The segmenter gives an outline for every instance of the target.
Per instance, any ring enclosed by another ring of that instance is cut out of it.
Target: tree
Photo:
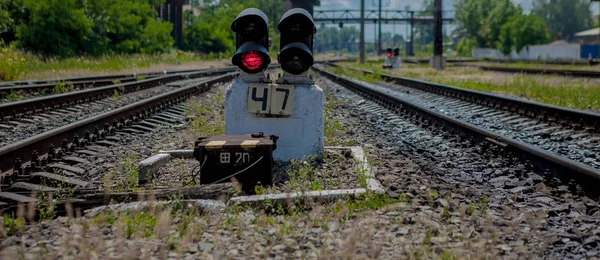
[[[117,0],[87,0],[86,5],[87,15],[94,25],[91,37],[93,39],[91,44],[87,46],[88,52],[94,54],[101,54],[109,52],[124,53],[151,53],[164,52],[172,47],[173,39],[169,36],[173,25],[164,21],[155,20],[156,13],[153,9],[151,4],[157,5],[162,1],[154,0],[131,0],[127,1]]]
[[[485,38],[485,46],[493,47],[498,45],[500,39],[500,35],[501,27],[513,16],[522,14],[523,10],[520,6],[516,6],[509,0],[496,0],[493,7],[483,21],[482,26],[480,29],[479,33],[484,40]]]
[[[0,0],[0,40],[6,42],[4,43],[9,43],[16,40],[16,30],[17,26],[23,22],[23,14],[22,10],[23,4],[23,0]]]
[[[235,48],[235,36],[231,29],[231,23],[240,12],[246,8],[242,5],[238,4],[227,5],[223,4],[209,11],[205,9],[199,16],[194,18],[191,25],[184,27],[183,44],[182,48],[185,50],[206,53],[220,53],[233,52]]]
[[[455,8],[456,12],[455,17],[459,25],[459,30],[464,31],[468,36],[476,41],[478,47],[494,47],[498,44],[501,26],[508,21],[511,16],[517,15],[522,13],[522,8],[513,4],[510,0],[459,0],[455,2]]]
[[[462,57],[471,57],[472,55],[472,50],[476,48],[477,46],[476,47],[477,41],[473,38],[462,39],[458,44],[457,49],[457,54]]]
[[[588,0],[534,0],[532,12],[533,13],[543,18],[549,29],[552,37],[560,36],[569,40],[578,32],[589,28],[592,23],[592,15],[590,9],[591,2]]]
[[[19,45],[24,49],[40,53],[52,55],[69,56],[84,53],[86,44],[91,34],[93,24],[86,16],[83,8],[77,0],[25,0],[24,3],[28,10],[29,16],[26,22],[18,26],[16,32]]]
[[[546,42],[550,39],[550,35],[546,31],[546,25],[543,19],[533,14],[527,15],[519,15],[511,17],[507,23],[502,26],[501,30],[499,48],[506,56],[512,51],[520,52],[522,49],[531,45],[548,43]]]

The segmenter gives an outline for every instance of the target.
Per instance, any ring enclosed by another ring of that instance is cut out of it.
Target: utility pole
[[[442,17],[442,0],[434,0],[434,25],[433,23],[434,29],[433,31],[434,35],[434,46],[433,51],[434,51],[430,66],[433,68],[438,69],[443,69],[445,65],[443,54],[443,48]]]
[[[379,5],[378,28],[378,34],[377,55],[379,56],[381,55],[382,43],[382,39],[381,41],[382,35],[382,13],[382,0],[379,0]]]
[[[359,45],[360,51],[360,63],[364,63],[365,61],[365,21],[364,16],[365,4],[365,0],[361,0],[360,23],[360,41]]]
[[[414,56],[413,45],[414,47],[414,11],[411,11],[410,14],[410,41],[408,53],[408,56]]]

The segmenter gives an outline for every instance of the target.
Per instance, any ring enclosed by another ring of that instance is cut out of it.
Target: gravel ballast
[[[355,142],[366,150],[370,165],[376,169],[376,177],[385,188],[386,195],[367,194],[326,204],[288,205],[288,209],[277,209],[267,202],[260,208],[229,207],[220,213],[195,214],[158,208],[153,212],[109,214],[89,220],[61,218],[36,224],[22,235],[5,238],[0,244],[0,258],[47,256],[51,258],[66,256],[85,258],[222,259],[270,258],[275,259],[304,258],[316,259],[345,258],[359,259],[438,258],[450,259],[513,258],[584,258],[598,255],[600,213],[597,202],[582,196],[569,186],[551,179],[547,180],[494,150],[472,145],[437,129],[429,129],[397,116],[333,83],[319,78],[316,82],[328,93],[329,120],[338,121],[343,126],[337,135],[338,142]],[[197,134],[179,135],[185,131],[172,130],[168,132],[153,133],[143,139],[132,137],[122,149],[115,149],[98,172],[112,171],[128,153],[135,152],[135,162],[150,156],[159,150],[189,149]],[[186,182],[175,174],[164,174],[164,179],[157,179],[156,186]],[[339,188],[344,186],[347,171],[341,170]],[[170,167],[173,172],[180,167],[175,159]]]

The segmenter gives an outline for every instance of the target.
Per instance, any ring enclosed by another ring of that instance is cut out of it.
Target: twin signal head
[[[387,48],[387,52],[386,53],[387,57],[391,57],[392,55],[392,49],[391,48]]]
[[[299,75],[307,71],[314,64],[313,49],[313,36],[316,32],[316,28],[312,16],[306,10],[299,8],[295,8],[284,13],[277,27],[281,34],[280,39],[280,51],[278,55],[278,60],[281,65],[282,70],[293,75]]]
[[[394,51],[394,55],[395,57],[399,56],[400,50],[399,48],[395,48]]]
[[[239,13],[239,14],[233,22],[231,27],[232,31],[236,33],[236,51],[232,59],[232,63],[237,66],[243,71],[250,74],[258,73],[263,71],[267,68],[271,61],[268,53],[268,49],[270,45],[270,40],[268,36],[268,18],[261,10],[254,8],[248,8]]]

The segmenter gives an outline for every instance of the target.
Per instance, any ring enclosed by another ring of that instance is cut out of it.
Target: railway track
[[[0,82],[0,98],[7,102],[11,101],[11,95],[14,95],[13,99],[31,98],[81,90],[98,87],[127,83],[169,75],[185,73],[202,72],[210,71],[215,69],[204,69],[200,70],[187,70],[169,71],[142,73],[121,74],[70,78],[65,78],[49,80],[16,81],[10,82]],[[231,72],[235,69],[231,67]]]
[[[74,83],[79,82],[88,82],[108,80],[117,80],[126,78],[149,77],[153,77],[163,75],[182,73],[188,73],[195,72],[203,70],[176,70],[174,71],[151,72],[143,73],[115,74],[105,75],[91,76],[79,77],[63,78],[53,79],[33,80],[11,81],[4,82],[0,82],[0,87],[4,87],[29,85],[50,84],[61,82],[70,82]]]
[[[598,131],[599,114],[585,111],[580,111],[527,101],[519,100],[482,92],[471,91],[427,82],[385,75],[381,75],[382,79],[396,83],[389,86],[384,87],[354,80],[327,72],[322,68],[314,67],[320,74],[401,115],[412,117],[425,126],[443,128],[453,134],[460,134],[466,140],[478,142],[497,147],[518,157],[529,167],[549,179],[556,177],[567,182],[574,180],[591,196],[598,196],[598,191],[594,188],[600,180],[600,162],[597,158],[600,138]],[[368,71],[362,73],[374,73]]]
[[[98,192],[89,183],[77,177],[86,171],[77,165],[85,164],[87,160],[79,158],[77,154],[96,154],[102,151],[101,147],[109,147],[119,142],[120,137],[116,136],[120,133],[136,134],[151,131],[160,125],[173,125],[181,123],[185,120],[184,109],[179,104],[191,96],[207,90],[213,85],[231,80],[238,73],[229,73],[230,69],[225,69],[199,73],[178,74],[155,78],[148,81],[135,82],[141,84],[164,84],[168,82],[178,85],[168,92],[146,98],[142,100],[56,128],[46,131],[16,142],[0,147],[0,165],[1,175],[0,208],[13,209],[17,202],[25,203],[36,200],[29,197],[32,192],[54,192],[58,186],[66,186],[73,187],[79,193]],[[31,116],[47,110],[29,110],[33,112],[19,115],[22,120],[22,116]],[[133,84],[127,84],[116,87],[135,88]],[[65,95],[86,95],[81,93],[68,93]],[[209,74],[217,74],[217,76],[206,76]],[[29,101],[30,106],[35,103]]]

